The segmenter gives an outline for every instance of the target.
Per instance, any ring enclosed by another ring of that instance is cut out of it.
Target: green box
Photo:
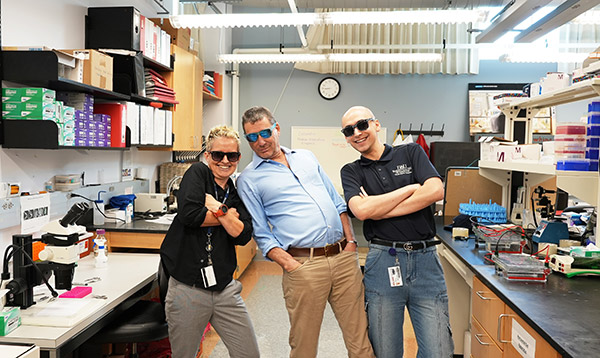
[[[0,336],[4,336],[11,332],[15,329],[21,325],[21,321],[20,308],[18,307],[10,307],[6,306],[8,307],[4,307],[0,313],[1,324],[0,325]]]
[[[28,102],[32,101],[46,103],[54,103],[56,98],[56,91],[50,89],[42,88],[21,88],[21,102]]]
[[[36,101],[32,102],[26,102],[20,103],[8,102],[2,104],[2,117],[6,119],[52,119],[56,117],[56,105],[53,103],[44,103]]]
[[[21,89],[19,88],[2,88],[2,101],[5,102],[21,102]]]

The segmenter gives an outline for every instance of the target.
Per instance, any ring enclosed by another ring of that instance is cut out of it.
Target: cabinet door
[[[519,358],[523,356],[513,345],[511,341],[513,329],[519,329],[513,326],[513,319],[517,322],[520,327],[526,332],[525,335],[530,335],[522,340],[527,344],[531,340],[535,340],[535,358],[559,358],[562,356],[546,341],[530,326],[509,307],[505,308],[509,317],[504,318],[503,326],[507,328],[503,331],[503,339],[510,341],[505,344],[504,357],[507,358]]]
[[[502,350],[497,346],[492,338],[486,332],[475,318],[473,318],[471,328],[471,357],[476,358],[502,358],[503,354]]]
[[[203,113],[203,92],[202,94],[203,83],[204,69],[202,61],[198,57],[194,56],[194,73],[193,77],[194,95],[193,127],[194,145],[194,150],[202,150],[202,135]]]
[[[505,308],[504,302],[500,299],[488,288],[480,280],[475,277],[473,281],[472,308],[472,314],[477,320],[483,328],[500,348],[504,348],[502,344],[498,339],[498,329],[500,316],[504,314]],[[503,318],[504,322],[507,318]]]
[[[176,93],[176,98],[179,103],[175,107],[173,114],[173,132],[175,135],[173,146],[173,150],[179,151],[192,150],[199,150],[200,146],[198,137],[195,126],[198,121],[201,123],[202,119],[202,99],[200,95],[199,101],[196,95],[197,78],[199,78],[200,84],[199,92],[201,90],[202,82],[202,63],[198,58],[189,52],[177,46],[172,45],[172,51],[175,57],[174,68],[173,73],[171,74],[169,83]],[[200,70],[195,69],[199,66]]]

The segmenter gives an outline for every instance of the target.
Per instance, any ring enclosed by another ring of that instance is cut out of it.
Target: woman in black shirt
[[[259,351],[252,323],[240,294],[242,285],[232,277],[237,265],[235,245],[244,245],[251,239],[252,229],[251,218],[242,202],[230,177],[235,171],[240,157],[239,148],[239,134],[229,127],[222,126],[211,129],[207,139],[205,157],[207,164],[195,163],[184,174],[177,196],[178,212],[169,229],[161,248],[161,260],[170,277],[165,306],[173,358],[191,358],[196,356],[205,326],[210,322],[225,344],[231,357],[259,357]]]

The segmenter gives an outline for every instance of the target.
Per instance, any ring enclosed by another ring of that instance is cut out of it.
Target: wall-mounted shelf
[[[208,92],[204,91],[201,93],[203,94],[203,98],[207,100],[215,100],[220,101],[223,99],[221,98],[216,96]]]
[[[113,100],[131,100],[129,95],[119,93],[103,89],[60,77],[58,73],[58,57],[53,51],[2,51],[3,71],[3,80],[20,83],[28,86],[43,87],[60,91],[69,91],[89,93],[98,98]]]
[[[173,70],[174,62],[174,58],[171,54],[170,59],[170,63],[171,61],[170,67],[165,65],[150,58],[146,56],[143,56],[143,61],[144,67],[147,67],[152,68],[159,71],[168,72],[172,72]]]
[[[539,109],[578,101],[593,98],[600,95],[600,78],[593,78],[572,85],[568,87],[524,100],[501,105],[498,107],[503,111],[508,108],[519,109],[530,108]]]
[[[157,100],[151,98],[138,95],[132,93],[131,98],[132,100],[143,105],[150,105],[153,103],[158,103],[162,104],[162,108],[167,107],[172,107],[175,105],[174,104]]]
[[[121,150],[128,149],[128,147],[104,147],[70,146],[60,146],[58,143],[58,135],[59,131],[56,123],[50,120],[14,120],[4,119],[2,122],[2,148],[8,148],[31,149],[82,149],[105,150]]]
[[[515,171],[526,172],[534,174],[555,175],[556,170],[554,164],[542,164],[534,162],[502,162],[484,161],[480,160],[479,163],[480,168],[496,169],[508,171]]]

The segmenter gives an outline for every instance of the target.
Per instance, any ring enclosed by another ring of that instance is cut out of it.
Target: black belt
[[[399,241],[391,241],[376,239],[375,238],[370,240],[370,243],[380,245],[399,248],[409,251],[417,250],[422,249],[440,244],[442,240],[432,240],[407,242]]]

